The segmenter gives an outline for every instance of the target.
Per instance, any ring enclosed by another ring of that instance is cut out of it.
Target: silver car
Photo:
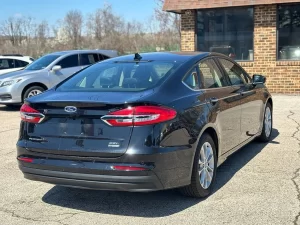
[[[87,66],[106,59],[118,56],[117,51],[111,50],[74,50],[70,51],[66,51],[51,53],[40,58],[29,65],[22,70],[17,71],[6,74],[0,76],[0,104],[9,105],[22,103],[25,99],[41,93],[57,84],[76,72],[86,67]]]

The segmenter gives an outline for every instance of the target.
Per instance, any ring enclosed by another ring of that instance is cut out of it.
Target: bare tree
[[[22,32],[22,28],[21,23],[22,25],[22,21],[20,18],[10,17],[2,23],[1,26],[0,30],[2,34],[8,38],[13,46],[16,46],[21,44],[23,34]]]
[[[34,20],[33,18],[29,16],[30,17],[24,17],[20,18],[20,27],[21,35],[24,36],[25,41],[26,39],[27,44],[30,44],[31,40],[32,39],[36,29],[36,25]]]
[[[111,5],[107,5],[101,10],[103,21],[103,34],[106,35],[111,35],[111,34],[120,32],[122,27],[123,27],[123,23],[121,17],[118,16],[113,13]]]
[[[179,14],[172,13],[163,11],[162,10],[164,2],[164,0],[156,0],[157,2],[157,6],[155,9],[155,16],[157,20],[159,23],[161,31],[172,31],[177,33],[178,37],[179,38],[180,38],[181,30],[181,19]]]
[[[86,24],[88,32],[88,34],[92,35],[92,37],[100,41],[101,41],[103,35],[102,33],[104,20],[103,22],[102,10],[101,9],[97,9],[94,14],[90,14],[88,17],[87,23]]]
[[[124,36],[125,24],[124,20],[119,16],[114,13],[111,6],[107,4],[104,8],[98,9],[92,14],[89,15],[86,23],[88,36],[89,36],[86,40],[90,42],[93,47],[97,48],[112,49],[116,49],[123,52],[123,44],[125,40],[121,38]]]
[[[163,46],[167,50],[171,50],[176,45],[180,42],[181,34],[181,20],[180,15],[173,13],[162,11],[164,0],[157,0],[157,6],[155,9],[155,16],[156,20],[159,24],[159,31],[156,32],[159,34],[159,41]]]
[[[179,48],[180,34],[180,17],[174,14],[163,12],[162,9],[163,0],[157,0],[157,8],[153,11],[153,15],[149,21],[126,21],[119,15],[115,13],[110,5],[106,4],[104,7],[97,9],[86,17],[86,23],[81,12],[77,10],[70,11],[61,19],[50,28],[47,21],[40,21],[36,22],[32,17],[11,17],[6,20],[0,22],[0,53],[16,53],[30,55],[37,57],[47,53],[69,49],[87,48],[94,49],[113,49],[118,50],[121,54],[125,54],[135,52],[141,52],[154,51],[159,49],[172,50],[176,50]]]
[[[65,28],[68,34],[69,38],[72,42],[73,46],[73,48],[78,48],[80,47],[80,43],[82,36],[83,17],[81,12],[77,10],[72,10],[67,13],[64,19]]]
[[[49,27],[47,21],[42,21],[41,23],[37,25],[37,37],[38,39],[42,44],[44,47],[47,38],[49,34]]]

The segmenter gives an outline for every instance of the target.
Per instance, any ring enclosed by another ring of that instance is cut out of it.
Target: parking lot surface
[[[274,127],[272,141],[267,144],[254,142],[240,150],[227,160],[217,171],[217,181],[213,194],[207,198],[202,200],[183,197],[173,190],[149,193],[133,193],[98,191],[74,189],[25,180],[17,165],[15,144],[17,140],[20,119],[18,110],[0,106],[0,150],[1,154],[0,167],[0,224],[111,224],[219,224],[276,224],[280,225],[287,224],[300,224],[300,96],[279,96],[274,96]]]

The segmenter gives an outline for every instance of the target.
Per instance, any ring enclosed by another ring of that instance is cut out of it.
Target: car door
[[[208,107],[210,108],[211,114],[211,119],[215,122],[220,141],[219,145],[220,147],[220,155],[225,153],[233,148],[239,144],[240,138],[240,125],[241,107],[239,103],[238,94],[235,93],[230,85],[228,80],[224,73],[223,74],[216,62],[212,57],[203,61],[198,64],[199,69],[203,86],[204,93]]]
[[[251,83],[251,80],[248,74],[237,64],[228,59],[223,58],[219,58],[219,61],[225,72],[229,78],[230,82],[235,93],[238,93],[239,95],[241,107],[241,142],[243,142],[250,138],[259,132],[260,127],[261,123],[261,115],[263,106],[263,102],[261,97],[262,93],[260,89],[255,88]]]
[[[79,57],[81,69],[82,69],[88,66],[98,62],[99,61],[99,57],[98,54],[92,53],[85,53],[83,54],[79,54]]]
[[[52,86],[53,86],[62,81],[81,69],[81,67],[79,64],[79,56],[78,54],[75,54],[67,56],[66,57],[62,59],[57,63],[55,64],[61,66],[61,70],[55,71],[57,72],[52,72],[50,81]]]

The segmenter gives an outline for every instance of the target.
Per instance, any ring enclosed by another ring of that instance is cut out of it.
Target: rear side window
[[[203,84],[204,88],[208,89],[209,88],[216,88],[221,87],[228,86],[226,80],[226,79],[221,72],[213,59],[209,59],[199,63],[199,69],[201,73],[203,80]]]
[[[15,66],[16,68],[23,67],[27,66],[29,63],[21,60],[16,60],[15,58]]]
[[[219,59],[219,60],[221,64],[224,68],[229,78],[232,85],[239,85],[243,84],[248,83],[249,80],[248,80],[247,76],[245,76],[242,70],[239,66],[228,60],[224,59]]]
[[[96,64],[84,70],[62,83],[57,90],[62,91],[121,91],[119,92],[128,91],[138,91],[151,88],[157,85],[169,76],[171,76],[180,64],[177,62],[159,62],[154,61],[150,62],[111,62]]]
[[[85,65],[90,65],[95,63],[99,61],[98,54],[80,54],[80,65],[84,66]]]
[[[78,58],[78,54],[74,55],[68,56],[57,63],[56,65],[60,65],[62,68],[66,68],[75,67],[79,66]]]
[[[111,58],[105,55],[100,55],[102,56],[102,60],[108,59]]]
[[[14,60],[12,59],[0,59],[0,70],[6,69],[10,69],[14,68]]]
[[[160,78],[161,77],[165,76],[166,72],[167,74],[169,70],[170,71],[174,65],[173,63],[167,63],[163,62],[163,63],[156,62],[153,66],[153,68]]]
[[[183,80],[184,84],[185,84],[192,89],[196,90],[199,89],[199,83],[198,74],[196,68],[195,68],[187,74],[184,78]]]

